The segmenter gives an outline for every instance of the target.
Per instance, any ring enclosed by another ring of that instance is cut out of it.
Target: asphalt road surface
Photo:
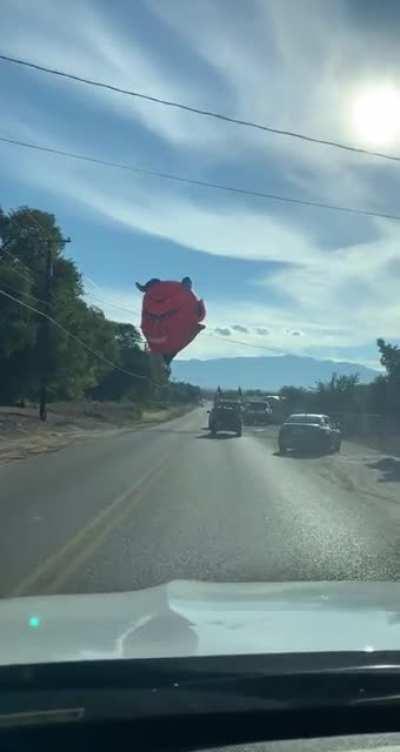
[[[318,457],[278,457],[275,428],[247,429],[241,438],[222,435],[213,440],[205,429],[207,416],[204,408],[161,426],[134,431],[119,431],[54,453],[0,466],[1,545],[0,550],[0,596],[52,593],[94,592],[137,589],[184,577],[217,581],[323,580],[328,579],[383,580],[400,578],[400,460],[350,442],[343,442],[341,454]]]

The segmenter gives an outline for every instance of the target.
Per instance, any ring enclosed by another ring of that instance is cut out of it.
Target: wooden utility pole
[[[51,340],[50,333],[51,321],[47,317],[51,316],[52,312],[51,304],[52,302],[52,285],[54,265],[53,261],[52,244],[51,240],[47,239],[46,246],[45,267],[43,301],[46,303],[45,317],[41,318],[40,330],[39,334],[40,340],[41,374],[40,383],[40,405],[39,412],[40,420],[47,421],[47,390],[50,366],[50,354]],[[70,243],[72,239],[68,238],[62,238],[63,244]]]
[[[47,390],[49,366],[50,332],[50,322],[48,318],[42,317],[40,328],[40,349],[41,363],[40,404],[39,412],[40,420],[47,421]],[[50,314],[51,292],[53,269],[53,265],[51,244],[48,239],[46,252],[45,269],[44,294],[43,298],[46,304],[46,316]]]

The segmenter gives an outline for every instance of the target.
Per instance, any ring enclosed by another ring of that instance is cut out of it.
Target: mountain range
[[[349,362],[338,362],[330,360],[323,360],[304,356],[282,355],[280,356],[250,357],[225,358],[204,360],[195,359],[174,361],[172,377],[179,381],[185,381],[206,388],[215,388],[219,385],[224,388],[262,389],[270,391],[277,391],[283,386],[288,385],[300,387],[313,387],[317,381],[327,381],[334,372],[341,375],[359,374],[361,383],[367,383],[375,379],[380,372],[360,364]]]

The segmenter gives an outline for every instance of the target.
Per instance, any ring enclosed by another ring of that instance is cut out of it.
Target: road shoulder
[[[49,409],[47,423],[40,422],[36,410],[29,408],[0,407],[0,466],[14,462],[22,461],[32,456],[57,452],[69,446],[79,443],[108,438],[115,434],[128,431],[137,431],[150,426],[161,424],[181,416],[192,409],[192,406],[145,409],[139,414],[134,406],[104,405],[100,403],[87,403],[78,406],[68,405],[55,406]]]

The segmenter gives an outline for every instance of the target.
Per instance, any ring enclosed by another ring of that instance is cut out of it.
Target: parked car
[[[270,404],[266,401],[250,401],[245,403],[243,410],[243,422],[247,425],[266,425],[272,421],[272,410]]]
[[[240,404],[239,402],[224,400],[220,400],[212,409],[209,414],[209,428],[212,435],[214,436],[220,431],[225,431],[234,432],[238,436],[242,436],[242,421]]]
[[[330,452],[338,452],[340,449],[342,436],[340,430],[334,422],[327,415],[304,413],[290,415],[280,428],[279,435],[279,449],[281,454],[285,454],[289,450],[308,450]]]

